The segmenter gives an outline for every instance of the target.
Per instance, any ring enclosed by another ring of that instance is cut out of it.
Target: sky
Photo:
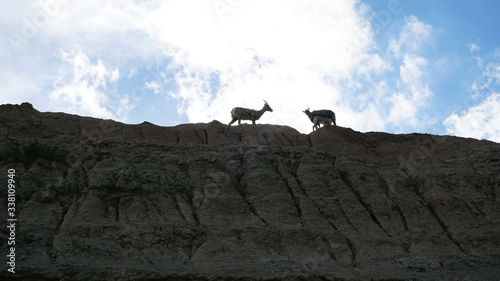
[[[478,138],[500,142],[500,21],[497,14],[500,9],[500,1],[424,0],[314,0],[309,1],[287,0],[266,1],[262,0],[114,0],[102,1],[90,0],[74,2],[65,0],[1,0],[0,17],[0,104],[30,102],[39,111],[63,112],[136,124],[146,121],[162,126],[173,126],[178,124],[218,121],[228,123],[231,119],[230,111],[233,107],[262,108],[265,99],[274,110],[264,114],[257,123],[287,125],[303,133],[312,132],[312,124],[302,110],[331,109],[337,114],[337,125],[363,132],[378,131],[393,133],[424,133]]]

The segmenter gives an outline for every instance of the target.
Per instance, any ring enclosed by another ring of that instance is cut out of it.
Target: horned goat
[[[237,120],[238,120],[238,124],[243,128],[241,124],[241,120],[251,120],[253,125],[253,129],[256,126],[255,121],[260,119],[260,118],[266,111],[270,111],[270,112],[274,111],[272,109],[264,99],[265,104],[263,108],[260,110],[256,110],[245,108],[237,107],[233,108],[231,112],[232,120],[228,125],[227,130],[229,130],[230,126]]]
[[[311,112],[309,109],[308,107],[307,109],[303,111],[309,118],[313,124],[315,124],[313,127],[313,132],[316,126],[316,124],[314,121],[314,118],[318,116],[320,117],[324,117],[330,119],[334,126],[335,125],[336,127],[336,119],[335,114],[333,111],[329,110],[316,110]]]
[[[327,126],[332,125],[333,121],[328,117],[319,116],[315,116],[313,119],[313,131],[314,131],[320,128],[320,124],[324,125],[322,126]]]

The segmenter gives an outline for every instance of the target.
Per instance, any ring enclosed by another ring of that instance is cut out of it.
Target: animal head
[[[273,110],[264,99],[265,104],[264,107],[264,109],[267,111],[273,112]]]
[[[310,112],[310,108],[309,107],[303,111],[306,115],[308,115],[312,112]]]

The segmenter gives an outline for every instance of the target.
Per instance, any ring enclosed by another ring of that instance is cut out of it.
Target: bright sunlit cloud
[[[447,127],[447,131],[452,134],[465,137],[471,137],[481,139],[487,139],[500,142],[500,94],[496,93],[491,95],[485,100],[479,104],[468,109],[467,111],[460,114],[453,113],[443,122]]]
[[[481,70],[481,74],[475,78],[470,88],[472,99],[476,102],[462,112],[454,112],[447,117],[443,123],[446,127],[447,133],[465,137],[471,137],[481,139],[486,139],[500,142],[500,58],[495,53],[490,61],[485,61],[478,56],[477,59],[477,67]],[[480,47],[476,45],[470,48],[471,53],[479,51]]]
[[[65,69],[59,78],[55,81],[54,90],[47,95],[53,103],[69,107],[71,111],[84,115],[89,115],[102,118],[118,119],[123,110],[129,108],[127,96],[116,100],[109,94],[104,93],[116,83],[119,78],[119,73],[118,69],[111,70],[106,68],[100,60],[95,63],[91,63],[88,57],[81,52],[75,53],[68,53],[63,51],[61,57],[73,70]]]

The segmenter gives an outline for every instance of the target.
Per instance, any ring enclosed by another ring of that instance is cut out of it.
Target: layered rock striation
[[[422,134],[396,135],[378,132],[360,133],[347,128],[329,126],[306,136],[287,126],[265,125],[233,127],[227,132],[226,125],[217,122],[161,127],[146,122],[136,125],[59,113],[42,113],[25,104],[0,106],[0,211],[6,219],[8,170],[14,168],[16,183],[16,273],[0,271],[0,278],[16,280],[453,280],[498,280],[500,270],[500,144],[489,141]],[[7,231],[2,231],[1,248],[5,262],[9,249]]]

